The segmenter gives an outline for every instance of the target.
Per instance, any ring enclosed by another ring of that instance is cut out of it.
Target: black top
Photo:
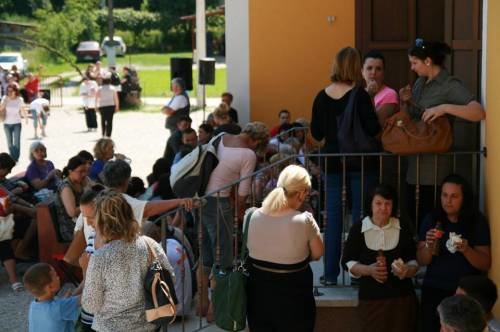
[[[414,290],[412,282],[410,278],[406,278],[402,280],[392,274],[391,269],[391,265],[394,260],[400,258],[406,263],[416,259],[416,245],[413,239],[410,229],[404,223],[400,223],[401,227],[399,241],[396,247],[391,250],[384,251],[384,255],[386,259],[388,272],[388,280],[384,283],[380,283],[370,276],[364,276],[360,278],[359,295],[359,300],[370,300],[391,298],[407,296],[414,294]],[[346,263],[350,261],[357,261],[362,264],[366,265],[370,265],[376,262],[378,252],[367,247],[365,242],[363,232],[361,234],[362,222],[358,222],[351,227],[342,258],[342,264],[345,270],[347,270]]]
[[[488,223],[484,216],[478,211],[470,220],[470,227],[462,221],[453,223],[448,220],[443,220],[435,210],[427,216],[423,221],[419,233],[419,241],[425,241],[427,231],[435,227],[438,220],[442,221],[444,234],[439,242],[440,246],[439,255],[433,257],[431,262],[427,267],[426,273],[424,279],[424,286],[447,290],[455,290],[460,279],[465,276],[482,274],[482,272],[471,265],[462,253],[458,252],[452,253],[446,248],[446,242],[449,238],[450,231],[462,235],[463,238],[468,240],[469,246],[473,247],[478,246],[490,246],[490,231]]]
[[[228,112],[228,114],[231,119],[233,123],[237,124],[239,122],[238,119],[238,114],[236,110],[233,108],[231,106]]]
[[[217,127],[214,131],[213,136],[217,136],[220,133],[224,132],[229,134],[236,135],[240,134],[242,129],[241,128],[239,125],[232,123],[227,123],[229,124],[224,124]]]
[[[338,118],[346,109],[352,89],[346,93],[339,99],[334,99],[327,95],[324,89],[317,94],[313,103],[311,125],[311,133],[314,138],[319,141],[325,139],[325,144],[321,151],[323,153],[338,153],[339,151],[337,134],[338,128],[337,124]],[[360,112],[360,117],[362,122],[362,126],[366,133],[371,136],[376,136],[381,129],[379,124],[371,98],[364,89],[359,89],[355,102],[357,103],[357,108]],[[328,160],[328,173],[332,173],[341,171],[341,167],[340,160],[334,161]]]
[[[183,143],[182,142],[182,132],[178,130],[177,130],[168,138],[163,158],[164,157],[165,158],[172,164],[175,157],[175,156],[179,150]]]

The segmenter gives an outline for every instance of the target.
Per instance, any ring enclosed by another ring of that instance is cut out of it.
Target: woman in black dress
[[[417,307],[416,297],[411,279],[419,269],[416,260],[416,247],[410,228],[395,217],[397,208],[397,195],[389,185],[378,185],[373,191],[369,198],[366,210],[369,214],[360,223],[356,223],[351,229],[346,243],[342,261],[343,268],[349,271],[351,276],[359,278],[359,316],[363,331],[375,332],[380,331],[389,332],[410,331],[415,328]]]

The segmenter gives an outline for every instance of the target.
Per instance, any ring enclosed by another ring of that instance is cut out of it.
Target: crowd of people
[[[46,263],[35,264],[24,275],[24,287],[37,298],[29,309],[30,330],[73,330],[75,320],[83,331],[154,331],[158,327],[145,321],[143,281],[148,267],[148,242],[152,243],[162,267],[174,275],[179,317],[188,316],[196,292],[196,313],[213,321],[215,308],[208,293],[218,287],[210,277],[215,269],[231,272],[244,219],[248,224],[248,250],[247,319],[251,331],[313,331],[316,317],[312,272],[309,262],[323,258],[325,267],[321,282],[325,285],[335,285],[343,268],[359,287],[359,320],[364,331],[447,331],[498,331],[498,324],[491,312],[497,297],[495,284],[485,276],[491,266],[491,239],[487,220],[478,209],[469,183],[460,175],[452,174],[445,161],[439,161],[439,202],[436,207],[426,196],[435,185],[427,179],[435,174],[427,169],[429,163],[421,158],[420,179],[413,178],[416,165],[409,156],[407,182],[410,188],[419,182],[421,193],[419,220],[407,220],[398,217],[399,195],[389,184],[378,183],[379,161],[366,156],[364,163],[355,158],[347,158],[347,172],[340,158],[330,157],[324,163],[308,156],[308,152],[339,153],[339,120],[348,105],[354,103],[366,135],[376,138],[389,117],[402,110],[429,123],[441,116],[458,117],[471,121],[484,119],[484,110],[458,79],[449,74],[442,64],[450,50],[446,44],[417,39],[408,52],[411,68],[419,77],[413,87],[407,86],[397,92],[384,84],[385,59],[381,53],[372,50],[362,58],[357,50],[346,46],[335,56],[330,85],[319,91],[312,104],[311,121],[301,118],[292,120],[292,113],[286,109],[279,110],[277,124],[270,129],[261,122],[239,123],[237,110],[231,107],[234,96],[228,91],[221,96],[221,102],[197,129],[191,128],[190,106],[183,79],[175,78],[171,83],[173,98],[161,109],[166,118],[165,126],[170,132],[163,156],[154,163],[146,184],[139,178],[133,177],[128,158],[114,151],[115,145],[111,137],[113,116],[122,101],[112,80],[114,69],[105,73],[98,64],[89,67],[81,87],[88,130],[97,128],[95,110],[100,109],[102,138],[96,142],[93,153],[81,151],[71,158],[61,172],[47,157],[47,146],[36,140],[30,148],[31,162],[23,178],[6,178],[19,157],[18,150],[0,154],[0,192],[5,198],[0,213],[5,217],[13,215],[15,236],[0,242],[1,259],[8,273],[14,291],[24,288],[15,274],[15,258],[29,258],[37,255],[33,240],[36,236],[35,203],[52,198],[56,209],[59,238],[70,245],[63,261],[82,269],[83,280],[69,297],[56,296],[60,288],[61,271]],[[209,175],[205,200],[176,197],[170,183],[171,168],[198,146],[212,143],[215,136],[219,138],[216,149],[218,163]],[[352,220],[347,240],[343,242],[345,206],[342,202],[346,195]],[[158,221],[164,219],[168,223],[166,247],[162,247]],[[10,89],[9,105],[3,107],[12,114],[17,95]],[[420,301],[415,293],[415,277],[423,276]],[[414,197],[408,200],[409,209],[416,209]],[[163,215],[179,207],[175,214]],[[345,181],[349,194],[342,190]],[[200,213],[191,213],[202,205]]]

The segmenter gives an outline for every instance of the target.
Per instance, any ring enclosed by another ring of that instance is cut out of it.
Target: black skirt
[[[249,266],[249,277],[247,287],[247,315],[250,331],[265,332],[269,331],[284,332],[309,332],[314,330],[316,312],[315,301],[313,294],[313,276],[312,271],[309,265],[300,271],[288,273],[278,273],[265,271],[256,267],[250,263]]]

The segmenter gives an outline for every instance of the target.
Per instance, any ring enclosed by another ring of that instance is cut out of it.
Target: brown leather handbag
[[[453,134],[449,119],[445,116],[440,117],[428,124],[423,121],[413,121],[406,111],[402,110],[395,114],[386,121],[382,134],[381,139],[384,150],[401,155],[406,155],[428,153],[443,153],[449,151],[453,142]]]

